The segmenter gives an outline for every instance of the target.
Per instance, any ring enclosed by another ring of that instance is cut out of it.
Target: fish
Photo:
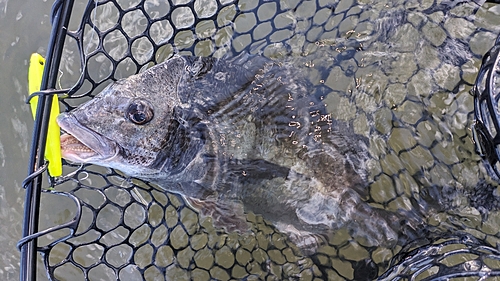
[[[112,83],[92,99],[73,110],[59,115],[57,121],[64,133],[61,137],[62,158],[77,163],[89,163],[120,170],[128,176],[154,183],[166,191],[181,194],[188,203],[203,216],[211,216],[215,225],[229,231],[247,232],[250,226],[243,215],[248,212],[259,214],[284,233],[305,252],[311,252],[324,242],[326,237],[345,226],[355,235],[366,239],[368,245],[384,245],[396,243],[402,220],[399,215],[372,207],[363,201],[367,189],[365,164],[367,157],[366,139],[352,132],[351,127],[331,119],[320,97],[316,97],[310,84],[293,62],[279,62],[257,55],[243,55],[223,59],[175,55],[166,61],[156,65],[143,72]]]

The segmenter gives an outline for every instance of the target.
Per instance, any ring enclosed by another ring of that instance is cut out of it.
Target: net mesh
[[[443,238],[428,245],[413,249],[408,247],[395,257],[394,261],[399,261],[380,277],[384,280],[404,279],[429,280],[453,280],[461,278],[489,278],[494,280],[500,276],[500,272],[498,265],[500,252],[495,248],[485,245],[476,239],[469,236],[462,237]]]
[[[467,166],[470,161],[474,167],[480,159],[469,154],[473,150],[465,124],[455,132],[445,132],[438,139],[425,139],[425,131],[445,131],[443,124],[471,120],[471,109],[460,105],[465,99],[463,85],[472,85],[473,81],[467,74],[470,61],[481,57],[481,49],[467,59],[455,61],[453,56],[476,39],[489,36],[483,29],[475,29],[468,34],[451,34],[449,27],[436,55],[439,60],[448,62],[433,67],[431,74],[448,73],[451,77],[459,69],[454,82],[434,81],[424,69],[425,61],[412,62],[404,53],[420,47],[396,45],[414,35],[409,25],[424,34],[438,31],[441,25],[414,17],[401,8],[415,9],[423,18],[439,16],[441,10],[453,19],[479,7],[464,1],[452,1],[427,4],[416,1],[389,2],[383,10],[375,3],[327,0],[299,1],[142,0],[138,1],[112,0],[108,1],[89,1],[72,15],[60,68],[59,88],[69,90],[61,101],[68,111],[90,99],[112,81],[127,77],[168,58],[173,54],[220,57],[237,55],[242,52],[257,53],[273,58],[294,54],[306,55],[326,46],[336,51],[333,57],[320,56],[307,63],[322,71],[311,75],[319,90],[329,94],[327,101],[345,108],[337,117],[353,125],[360,134],[371,135],[370,149],[389,145],[388,149],[371,150],[369,202],[374,207],[391,210],[410,206],[413,198],[432,198],[436,195],[451,206],[461,200],[467,201],[466,205],[489,212],[497,209],[492,184],[478,184],[481,170]],[[492,246],[498,242],[497,232],[485,229],[496,216],[481,221],[451,208],[442,208],[427,220],[444,234],[460,228],[461,237],[438,240],[430,237],[410,246],[379,247],[352,237],[347,229],[341,229],[311,256],[304,256],[297,247],[258,214],[248,214],[247,219],[253,227],[248,234],[226,233],[213,227],[210,218],[199,219],[197,212],[186,205],[180,195],[166,192],[148,183],[127,177],[114,170],[89,165],[79,166],[65,162],[64,177],[51,180],[55,190],[44,191],[69,197],[79,206],[70,225],[41,238],[43,246],[39,250],[43,255],[48,275],[53,280],[287,280],[373,280],[390,268],[382,277],[391,280],[401,278],[427,280],[437,278],[496,275],[500,265],[497,251]],[[411,91],[426,79],[436,84],[427,97],[412,96]],[[380,59],[375,51],[385,49],[389,43],[402,56]],[[432,108],[441,103],[449,105],[445,115],[435,118],[423,106]],[[383,68],[382,74],[370,77],[370,64]],[[446,197],[446,192],[461,189],[462,198]],[[451,181],[464,184],[437,191],[436,185],[448,187]],[[406,32],[396,33],[390,26],[408,26]],[[450,155],[444,150],[446,141],[456,146]],[[395,71],[400,65],[414,70],[408,74]],[[401,161],[417,156],[423,161]],[[380,119],[394,120],[383,124]],[[359,56],[365,48],[371,51]],[[392,96],[383,96],[386,89]],[[463,179],[474,173],[473,179]],[[433,37],[426,41],[440,40]]]
[[[299,278],[311,279],[341,276],[331,266],[327,256],[336,252],[335,248],[325,250],[326,266],[321,270],[311,258],[302,256],[298,249],[259,216],[251,215],[247,218],[253,225],[252,234],[247,235],[227,234],[213,228],[209,221],[199,221],[197,213],[186,206],[180,196],[156,190],[146,183],[129,180],[113,171],[92,172],[90,167],[77,168],[75,175],[58,181],[56,185],[73,183],[67,192],[82,200],[81,222],[71,239],[50,244],[44,253],[49,276],[56,279],[65,279],[69,276],[78,276],[83,279],[157,280],[208,279],[261,279],[279,280]],[[265,52],[269,57],[293,37],[296,24],[290,18],[291,9],[312,9],[307,5],[320,5],[323,9],[332,10],[339,3],[285,3],[246,1],[144,1],[138,2],[116,1],[90,1],[80,22],[75,24],[76,30],[69,31],[61,66],[65,80],[61,79],[61,88],[71,86],[68,97],[62,100],[69,111],[87,97],[91,97],[109,82],[131,75],[150,65],[163,61],[174,53],[217,57],[244,52]],[[362,269],[354,277],[365,279],[375,277],[378,271],[375,264],[353,261],[349,267]],[[74,64],[81,62],[81,73],[74,73]],[[352,262],[337,260],[344,266]],[[312,18],[311,14],[302,19]]]
[[[185,205],[180,196],[164,192],[142,183],[138,186],[115,173],[92,172],[88,170],[76,173],[69,181],[77,182],[77,187],[69,192],[82,199],[81,222],[72,238],[49,247],[46,258],[47,265],[51,276],[79,276],[83,279],[100,280],[104,279],[137,280],[143,278],[147,280],[170,279],[211,279],[250,278],[265,279],[272,276],[278,280],[301,276],[321,276],[321,272],[310,259],[302,257],[297,249],[286,241],[285,236],[278,233],[260,217],[250,215],[247,219],[255,225],[252,231],[255,235],[240,236],[235,233],[227,234],[212,228],[210,220],[199,221],[197,213]],[[102,187],[96,184],[97,178],[101,179]],[[87,185],[92,177],[92,186]]]

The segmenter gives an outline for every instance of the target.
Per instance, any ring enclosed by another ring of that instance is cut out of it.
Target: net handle
[[[52,98],[53,93],[47,93],[39,96],[32,138],[28,168],[28,180],[24,188],[26,189],[22,235],[23,239],[30,237],[38,231],[40,198],[43,175],[39,173],[33,176],[44,164],[44,156]],[[46,59],[46,63],[40,88],[41,92],[48,89],[54,89],[56,84],[59,66],[74,0],[56,0],[52,6],[51,17],[52,27],[47,50]],[[20,271],[20,281],[33,281],[37,279],[37,261],[36,257],[37,247],[37,241],[36,236],[21,246]]]

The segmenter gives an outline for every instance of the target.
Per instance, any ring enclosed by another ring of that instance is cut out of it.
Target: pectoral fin
[[[227,232],[231,232],[235,231],[242,232],[246,232],[250,230],[250,224],[247,222],[243,206],[241,203],[233,201],[225,201],[209,199],[203,200],[186,196],[186,200],[190,206],[199,211],[202,216],[212,218],[214,226],[217,228],[223,228]]]

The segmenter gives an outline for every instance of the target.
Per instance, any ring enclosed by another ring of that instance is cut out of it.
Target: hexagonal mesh
[[[287,279],[300,276],[322,276],[321,272],[314,264],[311,259],[303,257],[295,246],[289,244],[285,236],[277,232],[259,216],[249,215],[248,219],[253,225],[252,234],[245,235],[227,234],[212,227],[210,219],[199,221],[197,213],[187,206],[179,195],[163,192],[143,183],[133,183],[112,171],[94,171],[90,169],[79,170],[74,176],[65,180],[77,183],[77,187],[68,192],[80,198],[82,206],[81,220],[75,234],[69,239],[50,246],[44,250],[49,275],[58,280],[78,276],[82,279],[99,280],[106,280],[118,278],[122,280],[161,280],[165,278],[169,280],[195,279],[266,278],[272,276],[276,279]]]
[[[61,102],[69,110],[92,98],[109,83],[136,73],[165,60],[174,54],[222,57],[246,52],[274,58],[301,56],[316,93],[323,94],[329,109],[340,109],[332,113],[333,118],[347,123],[357,134],[369,137],[369,180],[367,204],[387,211],[419,209],[428,227],[413,236],[409,234],[397,245],[375,246],[355,237],[346,229],[341,229],[312,255],[306,256],[283,234],[257,214],[247,214],[252,230],[247,234],[227,233],[214,227],[210,218],[201,218],[183,200],[181,195],[166,192],[148,183],[126,177],[115,171],[90,165],[76,166],[65,162],[65,176],[52,181],[55,190],[44,191],[69,197],[81,208],[67,227],[41,237],[43,246],[38,249],[43,255],[49,277],[54,280],[333,280],[370,280],[379,276],[392,265],[382,277],[389,280],[416,277],[428,280],[442,276],[481,276],[500,267],[495,249],[480,244],[473,236],[481,239],[483,244],[494,245],[498,240],[497,234],[483,228],[490,222],[485,214],[498,209],[500,202],[477,165],[467,127],[471,114],[464,88],[472,84],[470,65],[481,57],[480,39],[487,38],[491,32],[484,27],[457,31],[453,26],[470,23],[479,6],[469,1],[378,1],[325,0],[299,1],[164,0],[107,0],[90,2],[72,15],[60,66],[59,88],[68,90]],[[476,225],[477,218],[455,209],[458,201],[481,211],[484,221]],[[435,240],[444,233],[472,234],[471,238]],[[456,261],[448,261],[445,256],[459,256]],[[448,130],[447,123],[457,125],[452,131]],[[460,195],[448,196],[450,192],[459,190]],[[414,238],[415,244],[405,245]]]

